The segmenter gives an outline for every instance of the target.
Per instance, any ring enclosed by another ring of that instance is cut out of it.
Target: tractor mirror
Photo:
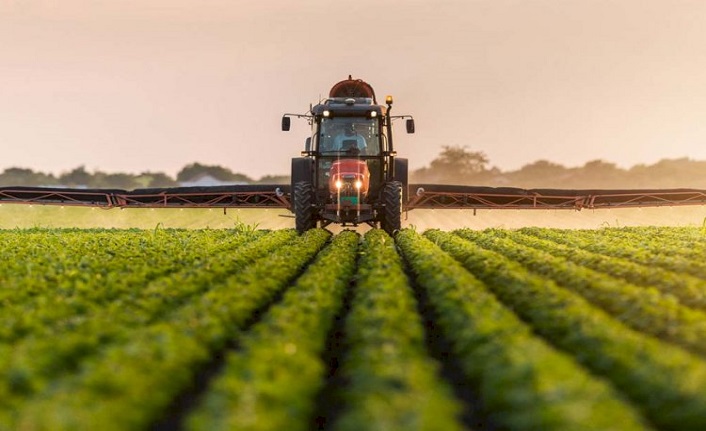
[[[306,152],[310,152],[311,150],[311,137],[307,137],[305,143],[305,150]]]
[[[289,131],[291,126],[291,120],[289,117],[283,116],[282,118],[281,127],[282,131]]]
[[[414,119],[407,119],[406,122],[406,131],[411,134],[415,133],[415,126]]]

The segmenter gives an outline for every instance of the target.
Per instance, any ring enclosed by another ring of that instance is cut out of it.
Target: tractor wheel
[[[401,218],[402,206],[401,202],[402,196],[402,184],[398,181],[392,181],[384,185],[382,193],[382,200],[385,206],[384,209],[384,214],[381,222],[381,226],[388,234],[393,235],[397,231],[401,229]]]
[[[303,181],[295,183],[294,192],[294,200],[295,224],[297,232],[302,233],[312,228],[316,227],[315,210],[315,190],[310,182]]]

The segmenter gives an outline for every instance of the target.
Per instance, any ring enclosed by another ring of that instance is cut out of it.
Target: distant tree
[[[413,181],[438,183],[444,183],[467,184],[478,182],[479,180],[484,181],[489,177],[497,174],[497,172],[489,173],[488,166],[489,160],[485,153],[478,151],[471,151],[464,146],[444,146],[438,157],[431,161],[430,165],[411,172],[411,177]]]
[[[486,171],[489,160],[485,153],[478,151],[469,151],[466,146],[442,146],[443,149],[439,156],[431,162],[430,169],[438,172],[447,173],[462,177],[474,175]]]
[[[139,187],[140,184],[137,180],[135,175],[123,173],[108,173],[97,171],[92,176],[88,184],[90,188],[113,188],[129,190]]]
[[[178,182],[171,177],[163,173],[159,172],[155,173],[151,172],[145,172],[141,174],[135,179],[139,182],[141,187],[152,188],[160,188],[173,187],[178,186]]]
[[[545,160],[538,160],[538,161],[522,166],[519,170],[510,172],[506,175],[509,184],[518,187],[532,188],[537,187],[556,187],[569,179],[572,174],[572,170],[562,165]]]
[[[560,175],[566,173],[567,169],[566,166],[545,160],[538,160],[538,161],[525,165],[517,172],[530,177],[553,176]]]
[[[53,175],[40,172],[34,172],[32,169],[12,167],[4,170],[2,174],[0,174],[0,185],[9,186],[47,186],[56,185],[56,179]]]
[[[253,180],[247,176],[243,174],[233,172],[229,169],[221,166],[213,165],[203,165],[199,163],[194,163],[184,167],[177,175],[177,181],[180,182],[190,181],[195,179],[202,175],[209,175],[221,181],[234,182],[253,182]]]
[[[622,170],[614,163],[608,162],[598,159],[597,160],[593,160],[586,163],[583,168],[584,169],[600,173],[612,173],[617,172]]]
[[[59,177],[59,182],[63,185],[75,187],[78,186],[88,186],[91,182],[92,178],[92,174],[88,173],[83,165],[78,167],[67,173],[61,174]]]
[[[291,181],[291,176],[287,175],[267,175],[260,178],[256,183],[265,184],[289,184]]]
[[[698,161],[685,158],[679,158],[677,159],[663,159],[652,165],[647,165],[641,164],[633,166],[629,171],[630,178],[633,179],[636,187],[649,188],[706,188],[706,161]]]
[[[139,187],[139,184],[136,180],[136,176],[131,174],[121,173],[114,173],[112,174],[108,174],[106,179],[111,188],[112,187],[120,188],[130,190]]]
[[[593,160],[588,162],[582,167],[576,170],[575,175],[573,179],[574,187],[591,188],[629,188],[630,185],[626,178],[626,171],[618,167],[615,163],[607,162],[603,160]]]

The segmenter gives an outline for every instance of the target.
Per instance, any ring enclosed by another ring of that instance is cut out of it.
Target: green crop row
[[[706,311],[706,280],[687,274],[673,272],[662,268],[635,263],[625,258],[615,257],[592,252],[580,247],[539,238],[543,236],[547,236],[545,230],[533,228],[526,228],[518,231],[505,231],[503,234],[520,244],[542,250],[554,256],[564,258],[581,266],[587,268],[619,278],[636,285],[656,289],[663,293],[677,298],[684,305]]]
[[[437,231],[429,231],[424,234],[437,243],[489,287],[498,298],[531,325],[540,334],[553,344],[569,353],[593,372],[608,379],[637,405],[648,419],[661,429],[678,430],[706,430],[706,363],[687,352],[630,329],[620,323],[576,294],[558,286],[551,281],[529,272],[519,264],[454,235]]]
[[[668,241],[657,241],[650,245],[650,240],[646,236],[639,244],[632,240],[615,240],[603,236],[600,231],[579,231],[546,229],[539,231],[532,231],[542,238],[577,247],[593,252],[613,257],[623,258],[645,266],[655,266],[682,274],[688,274],[706,280],[706,263],[700,254],[698,258],[686,257],[682,255],[674,255],[662,253],[660,246],[664,247]]]
[[[83,363],[78,373],[57,379],[41,393],[22,403],[11,417],[12,429],[43,430],[124,430],[143,429],[157,419],[177,394],[192,384],[197,369],[207,363],[213,353],[223,348],[226,342],[240,336],[240,330],[257,310],[269,303],[307,264],[325,244],[331,234],[321,230],[311,230],[292,242],[279,248],[217,284],[154,323],[131,330],[128,343],[106,346],[99,355]]]
[[[187,267],[167,278],[159,278],[102,307],[91,307],[90,303],[86,304],[87,312],[50,325],[41,319],[27,320],[37,328],[30,336],[15,342],[0,343],[0,411],[14,411],[17,403],[40,392],[50,384],[56,376],[68,373],[79,368],[82,362],[104,348],[128,342],[133,338],[132,329],[159,321],[160,317],[183,305],[190,298],[209,289],[212,285],[244,268],[251,262],[268,254],[295,238],[294,230],[283,230],[268,234],[240,248],[232,257],[229,250],[211,257],[206,265],[207,270],[202,266]],[[101,280],[97,280],[93,288],[97,290],[104,288]],[[51,313],[51,307],[46,311],[45,315]]]
[[[175,231],[172,241],[161,243],[153,233],[125,231],[119,233],[113,232],[95,232],[91,235],[74,232],[51,231],[26,233],[18,231],[0,236],[0,297],[5,305],[31,303],[34,297],[41,295],[60,298],[69,298],[75,296],[105,295],[105,293],[83,288],[86,284],[90,284],[93,277],[119,282],[123,280],[116,275],[130,276],[125,262],[129,261],[138,267],[147,266],[149,261],[154,261],[154,265],[149,265],[148,270],[159,271],[160,267],[173,261],[178,252],[180,242],[176,238],[187,234]],[[205,241],[208,235],[192,235],[193,241]],[[144,259],[139,259],[141,253]]]
[[[233,233],[229,231],[188,231],[184,230],[154,231],[113,231],[109,230],[84,232],[78,231],[46,230],[26,233],[21,231],[4,232],[0,237],[0,291],[4,299],[18,300],[42,292],[68,296],[79,294],[91,295],[94,291],[81,289],[82,283],[91,282],[86,276],[87,272],[104,277],[112,277],[115,269],[125,274],[126,261],[139,268],[150,265],[152,271],[158,272],[163,270],[160,265],[179,261],[182,256],[191,257],[194,248],[208,247],[218,242],[230,241],[234,237],[256,237],[259,233]],[[121,278],[114,278],[117,283]]]
[[[354,274],[359,235],[352,232],[343,232],[335,237],[332,243],[319,254],[316,260],[284,295],[281,302],[268,311],[261,321],[239,339],[239,348],[228,356],[224,370],[214,380],[208,393],[188,420],[188,428],[194,430],[307,430],[312,428],[316,396],[324,384],[326,368],[321,358],[326,347],[326,338],[333,325],[334,319],[342,307],[344,294]]]
[[[12,276],[13,283],[19,287],[7,288],[4,295],[13,295],[13,300],[3,303],[3,312],[0,316],[0,340],[7,341],[17,340],[30,333],[34,338],[44,332],[54,334],[64,326],[74,327],[78,322],[97,312],[104,314],[106,308],[119,303],[122,316],[126,298],[137,299],[143,295],[145,285],[161,278],[170,278],[177,273],[200,268],[210,265],[210,256],[233,251],[262,235],[233,235],[229,238],[207,232],[187,237],[181,232],[169,233],[169,238],[163,238],[159,235],[129,232],[99,234],[99,238],[107,240],[94,251],[95,238],[88,234],[80,235],[70,234],[58,244],[45,241],[46,251],[32,260],[32,264],[42,268],[62,266],[62,270],[56,272],[53,278],[42,279],[40,270],[35,270],[29,281],[27,274],[17,273]],[[11,274],[16,263],[4,262],[0,264],[0,270]],[[42,237],[36,237],[34,241],[42,244]]]
[[[414,297],[393,240],[383,230],[371,230],[366,234],[361,253],[355,291],[345,328],[347,350],[342,367],[345,389],[342,395],[343,407],[335,427],[338,430],[360,430],[363,423],[368,430],[456,430],[462,428],[456,417],[460,409],[447,387],[438,376],[440,371],[438,364],[429,358],[425,345],[424,330]]]
[[[655,289],[641,288],[576,264],[562,257],[556,257],[546,252],[526,246],[513,241],[514,235],[505,231],[491,230],[481,232],[465,229],[454,232],[460,237],[470,240],[484,248],[500,253],[507,258],[524,266],[532,272],[554,281],[559,285],[577,293],[608,312],[618,320],[635,329],[682,346],[697,353],[706,354],[706,314],[681,305],[671,296],[666,296]]]
[[[614,228],[602,230],[597,232],[602,238],[612,241],[623,241],[652,249],[660,254],[667,255],[680,256],[692,259],[701,259],[706,253],[706,236],[703,228],[675,228],[653,227],[651,228]],[[591,233],[586,230],[585,233]]]
[[[616,393],[611,386],[592,376],[569,357],[555,350],[533,334],[532,329],[498,301],[479,280],[475,278],[457,262],[431,242],[411,230],[404,230],[397,235],[396,240],[418,282],[426,291],[444,335],[449,341],[471,387],[475,387],[488,415],[504,429],[529,430],[611,430],[648,429],[637,412]],[[447,239],[438,233],[429,236],[445,245]],[[454,236],[460,242],[466,242]]]

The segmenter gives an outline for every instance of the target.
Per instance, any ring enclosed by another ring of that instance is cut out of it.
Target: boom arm
[[[706,205],[706,190],[692,189],[579,190],[502,188],[429,184],[410,184],[409,189],[409,198],[404,206],[404,210],[421,209],[582,209],[692,205]],[[139,189],[132,191],[113,189],[83,189],[27,187],[0,187],[0,203],[77,206],[111,208],[276,208],[291,209],[290,185],[234,185],[229,186],[165,188],[157,189]]]
[[[410,198],[407,203],[406,209],[422,208],[437,209],[479,208],[490,209],[572,209],[579,210],[586,208],[650,207],[676,205],[706,205],[706,190],[688,189],[638,189],[618,190],[614,189],[580,190],[554,189],[525,189],[505,187],[501,188],[428,184],[411,184],[410,189]]]

